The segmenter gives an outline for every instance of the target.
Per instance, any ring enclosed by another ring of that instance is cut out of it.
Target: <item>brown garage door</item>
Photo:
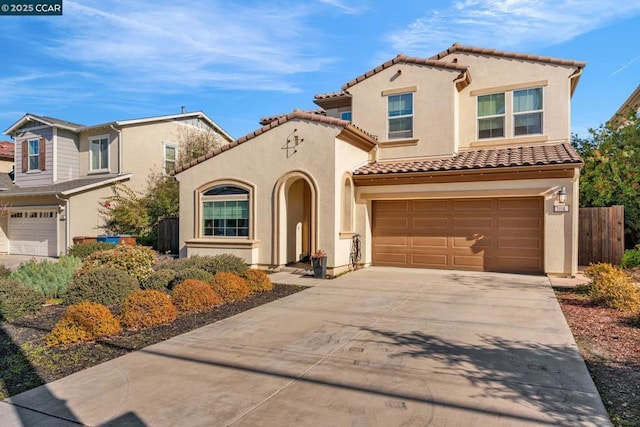
[[[373,265],[491,271],[520,272],[535,273],[543,271],[543,198],[510,198],[373,201]]]

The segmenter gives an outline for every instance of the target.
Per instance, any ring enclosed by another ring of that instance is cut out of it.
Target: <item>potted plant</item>
[[[327,255],[323,250],[318,250],[311,255],[311,263],[313,267],[314,274],[314,278],[322,278],[322,279],[326,277]]]

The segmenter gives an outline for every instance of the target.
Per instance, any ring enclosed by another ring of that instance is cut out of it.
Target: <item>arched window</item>
[[[226,184],[216,186],[209,188],[202,192],[202,216],[202,236],[209,237],[237,237],[246,238],[250,237],[250,193],[248,189],[233,185]]]

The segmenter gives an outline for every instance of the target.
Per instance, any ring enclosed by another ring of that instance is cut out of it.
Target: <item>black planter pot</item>
[[[322,256],[324,257],[316,257],[312,258],[312,263],[314,274],[314,278],[319,278],[324,279],[326,276],[327,256]]]

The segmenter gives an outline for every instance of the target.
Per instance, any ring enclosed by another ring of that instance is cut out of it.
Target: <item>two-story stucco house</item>
[[[4,132],[15,140],[15,167],[13,182],[7,174],[0,174],[0,203],[3,208],[0,218],[0,252],[31,255],[56,256],[67,251],[74,236],[93,236],[102,233],[103,218],[98,211],[103,198],[113,195],[112,187],[117,183],[123,183],[135,190],[144,190],[150,173],[173,170],[176,165],[181,130],[188,129],[198,131],[216,132],[222,145],[233,139],[219,126],[202,112],[184,113],[179,114],[111,122],[88,126],[44,116],[26,114]]]
[[[324,114],[299,112],[263,119],[263,127],[175,171],[180,184],[180,236],[183,256],[232,252],[245,258],[250,265],[283,266],[319,249],[327,252],[328,272],[335,275],[348,269],[353,235],[361,235],[362,265],[370,265],[558,274],[573,275],[577,269],[578,181],[582,160],[569,144],[571,100],[585,63],[576,61],[456,45],[428,59],[400,55],[344,84],[339,92],[316,95],[314,102],[325,110]]]

